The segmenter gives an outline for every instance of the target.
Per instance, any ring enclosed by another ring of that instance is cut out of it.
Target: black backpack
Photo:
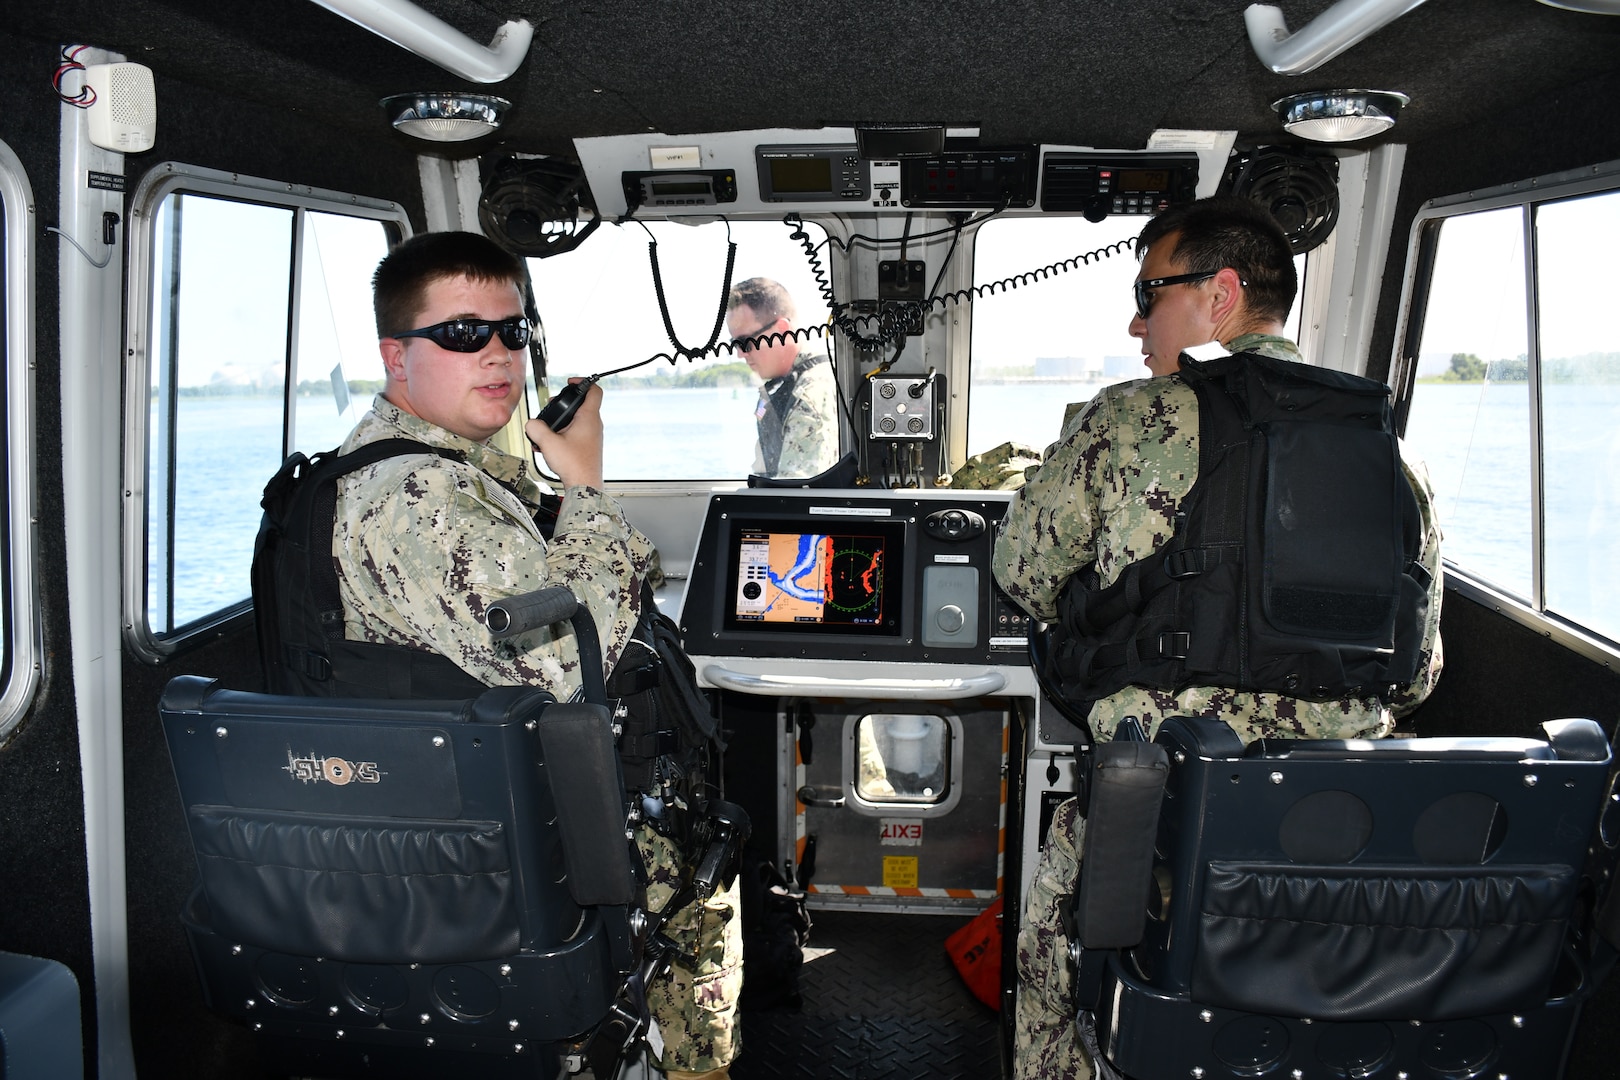
[[[316,696],[432,699],[474,697],[486,687],[437,652],[405,646],[345,640],[341,598],[332,550],[337,479],[386,458],[406,454],[430,454],[461,461],[460,453],[399,437],[367,444],[344,456],[332,450],[311,457],[293,453],[266,486],[261,504],[264,510],[252,561],[251,577],[262,669],[270,693]]]

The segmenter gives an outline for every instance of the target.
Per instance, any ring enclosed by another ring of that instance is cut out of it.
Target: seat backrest
[[[543,1045],[574,1040],[603,1019],[631,959],[626,917],[633,886],[608,717],[597,705],[560,705],[538,689],[497,688],[469,701],[414,702],[285,697],[222,690],[211,681],[184,675],[168,684],[159,706],[198,866],[198,884],[183,915],[212,1008],[249,1022],[279,1047],[313,1038],[326,1076],[339,1044],[374,1058],[387,1049],[491,1050],[530,1069]],[[480,1075],[500,1075],[480,1058]]]
[[[1170,756],[1143,942],[1115,959],[1103,997],[1124,1017],[1134,992],[1167,1008],[1145,1028],[1111,1032],[1106,1049],[1127,1074],[1143,1077],[1241,1074],[1285,1064],[1316,1076],[1323,1068],[1360,1069],[1442,1029],[1451,1031],[1445,1046],[1406,1047],[1423,1060],[1455,1052],[1470,1069],[1485,1060],[1504,1073],[1513,1053],[1557,1057],[1576,1008],[1548,1019],[1548,1003],[1566,1001],[1586,976],[1569,946],[1583,886],[1590,897],[1590,845],[1610,783],[1610,749],[1602,730],[1589,719],[1548,723],[1543,739],[1423,739],[1368,741],[1260,741],[1245,748],[1225,723],[1176,717],[1163,723],[1156,740]],[[1380,1050],[1342,1050],[1365,1034]],[[1309,1051],[1333,1031],[1339,1050]],[[1194,1038],[1178,1041],[1172,1032],[1183,1020]]]

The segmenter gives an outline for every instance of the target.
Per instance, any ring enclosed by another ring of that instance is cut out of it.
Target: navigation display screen
[[[824,532],[786,531],[768,526],[752,527],[741,524],[733,535],[732,579],[729,583],[726,622],[729,628],[888,634],[898,633],[900,609],[901,554],[903,527],[898,521],[840,524],[841,528]]]
[[[796,157],[777,157],[768,160],[773,193],[829,193],[833,191],[831,159],[823,157],[800,156]]]

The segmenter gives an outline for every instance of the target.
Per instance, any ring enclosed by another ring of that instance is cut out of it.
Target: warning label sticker
[[[914,856],[885,856],[883,860],[883,886],[889,888],[917,888],[919,879],[918,871],[919,859]]]

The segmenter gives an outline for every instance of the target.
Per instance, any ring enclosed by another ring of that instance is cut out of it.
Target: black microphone
[[[567,383],[549,400],[539,413],[539,419],[555,432],[560,432],[569,425],[585,398],[591,386],[596,380],[595,375],[576,383]]]

